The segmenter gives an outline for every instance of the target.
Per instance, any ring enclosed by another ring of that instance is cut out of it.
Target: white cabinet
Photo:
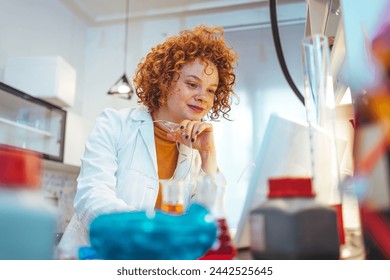
[[[76,166],[80,166],[81,164],[80,158],[84,151],[85,147],[85,142],[88,136],[91,131],[94,122],[87,119],[81,116],[70,111],[68,111],[67,114],[65,136],[64,161],[64,163],[69,165]]]
[[[60,107],[70,107],[74,104],[76,88],[76,70],[60,56],[45,56],[43,57],[17,57],[8,59],[4,69],[4,82],[22,91],[35,97],[41,98],[50,103]]]

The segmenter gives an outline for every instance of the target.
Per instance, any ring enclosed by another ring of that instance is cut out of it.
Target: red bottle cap
[[[311,178],[303,177],[281,177],[279,178],[271,178],[268,180],[269,188],[268,198],[292,197],[313,197],[316,195],[312,191]]]
[[[41,184],[41,156],[37,153],[30,151],[4,145],[0,145],[0,187],[20,188],[24,188],[35,189],[39,188]]]

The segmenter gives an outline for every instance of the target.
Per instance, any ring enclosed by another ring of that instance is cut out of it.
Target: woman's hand
[[[168,133],[167,136],[170,139],[174,141],[188,146],[199,151],[202,161],[202,169],[207,173],[213,173],[217,172],[216,156],[216,152],[214,142],[213,128],[212,124],[206,122],[185,120],[180,124],[180,128],[175,131]]]
[[[198,121],[193,121],[185,120],[180,124],[180,128],[173,132],[166,134],[170,139],[176,142],[190,146],[194,149],[198,150],[200,152],[210,152],[215,150],[213,132],[213,128],[212,124],[204,122]]]

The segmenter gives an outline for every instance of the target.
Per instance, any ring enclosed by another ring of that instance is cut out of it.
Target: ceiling
[[[258,7],[268,6],[268,0],[129,0],[129,12],[131,20],[150,18],[158,18],[172,16],[194,15],[205,14],[210,14],[218,12],[246,10]],[[89,25],[106,25],[115,24],[124,20],[126,16],[126,0],[59,0],[67,7]],[[305,0],[279,0],[277,4],[298,3],[306,2]]]

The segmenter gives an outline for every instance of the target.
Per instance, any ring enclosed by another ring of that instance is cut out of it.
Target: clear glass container
[[[237,250],[231,237],[230,232],[226,218],[224,202],[225,186],[219,183],[213,175],[199,176],[196,188],[196,195],[194,201],[195,202],[207,208],[210,212],[212,217],[215,221],[217,228],[217,238],[211,248],[207,251],[205,255],[199,258],[201,260],[230,260],[235,258],[237,254]]]
[[[345,209],[347,208],[348,212],[354,212],[355,216],[359,215],[358,208],[350,204],[345,204],[344,193],[341,188],[343,184],[343,177],[346,178],[346,174],[342,174],[340,168],[340,162],[346,147],[346,141],[337,136],[335,125],[336,116],[335,107],[335,102],[332,77],[330,73],[329,42],[328,37],[321,35],[306,37],[302,42],[302,51],[304,76],[305,104],[309,128],[312,174],[312,178],[317,200],[332,207],[336,210],[340,242],[341,258],[346,259],[351,257],[351,249],[354,245],[350,237],[346,237],[345,221]],[[315,131],[321,131],[321,134],[315,134]]]
[[[186,208],[184,204],[185,200],[184,182],[180,180],[167,179],[169,180],[160,180],[162,191],[162,197],[161,210],[168,213],[173,214],[182,214]]]

